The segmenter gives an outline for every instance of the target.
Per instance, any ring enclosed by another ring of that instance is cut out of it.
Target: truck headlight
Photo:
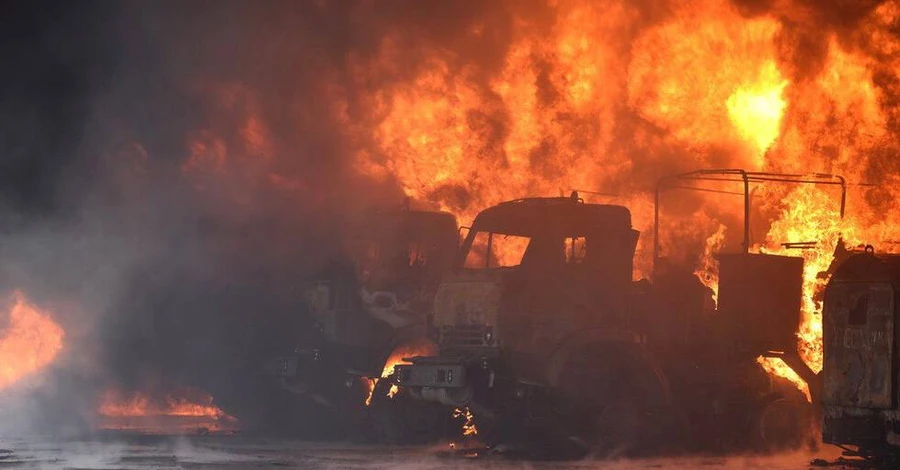
[[[484,343],[488,345],[492,345],[494,340],[494,336],[493,329],[492,327],[487,327],[483,337]]]

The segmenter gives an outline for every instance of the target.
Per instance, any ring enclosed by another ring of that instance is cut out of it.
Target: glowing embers
[[[168,394],[163,398],[156,398],[141,392],[126,393],[115,389],[108,390],[100,396],[97,411],[99,418],[98,427],[105,429],[117,429],[134,430],[151,433],[164,433],[194,431],[227,431],[237,429],[237,421],[213,404],[213,397],[198,390],[185,388]]]
[[[474,416],[468,407],[456,408],[453,412],[453,418],[464,419],[464,422],[462,426],[462,430],[463,436],[474,436],[478,434],[478,431],[474,421]]]
[[[22,292],[16,291],[12,296],[12,306],[8,313],[8,320],[0,323],[0,389],[5,388],[32,374],[38,372],[53,362],[63,345],[64,330],[48,316],[28,301]]]

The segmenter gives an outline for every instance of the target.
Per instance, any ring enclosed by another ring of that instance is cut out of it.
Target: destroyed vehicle
[[[373,211],[348,226],[343,232],[346,242],[345,256],[325,268],[306,290],[309,322],[297,335],[296,345],[292,352],[270,360],[266,365],[266,372],[288,390],[326,406],[357,414],[364,409],[374,386],[373,379],[380,377],[392,351],[426,336],[426,313],[430,311],[434,293],[441,278],[450,269],[457,244],[457,224],[453,215],[441,212],[407,210]]]
[[[437,355],[408,358],[413,364],[398,365],[391,379],[418,400],[440,403],[450,409],[468,407],[474,416],[482,440],[542,444],[548,451],[607,452],[653,438],[654,426],[662,422],[670,407],[668,385],[639,335],[631,329],[628,305],[632,282],[632,261],[638,236],[627,208],[614,205],[586,204],[575,193],[571,197],[522,199],[500,204],[478,214],[457,255],[456,266],[437,289],[431,321],[431,334],[440,349]]]
[[[753,253],[730,253],[717,255],[719,266],[718,306],[712,311],[703,308],[709,303],[712,292],[700,283],[692,271],[673,268],[658,272],[650,292],[650,309],[635,314],[644,321],[647,344],[668,379],[678,414],[680,432],[672,437],[672,444],[689,451],[736,452],[752,450],[769,451],[800,447],[810,426],[812,407],[803,393],[790,381],[770,374],[759,365],[759,357],[776,357],[792,364],[803,364],[796,351],[802,286],[803,258]]]
[[[865,250],[849,254],[834,270],[825,290],[823,313],[823,346],[824,350],[822,403],[823,407],[823,442],[845,447],[851,453],[897,465],[900,458],[900,379],[897,355],[898,332],[897,327],[898,310],[897,295],[900,290],[900,255],[876,253],[870,245]]]
[[[721,451],[752,449],[767,451],[799,447],[808,435],[814,413],[813,402],[819,397],[820,379],[799,356],[797,332],[799,328],[804,266],[803,258],[751,252],[751,194],[756,184],[809,184],[841,189],[835,217],[843,217],[846,188],[842,177],[822,174],[811,175],[762,173],[729,169],[725,170],[703,170],[666,177],[658,183],[656,199],[656,227],[666,227],[659,222],[661,192],[673,189],[709,192],[741,196],[744,210],[741,251],[716,254],[718,305],[710,301],[713,291],[700,284],[692,266],[673,266],[660,256],[659,234],[655,235],[654,260],[655,267],[651,307],[644,309],[641,331],[647,334],[649,348],[653,351],[671,384],[673,396],[687,428],[682,434],[689,447]],[[809,391],[809,398],[787,379],[769,374],[758,363],[761,358],[780,359],[805,382]],[[815,241],[785,241],[785,247],[810,248],[815,246]],[[743,186],[743,191],[730,191],[737,185]]]
[[[430,334],[439,347],[439,354],[408,358],[413,364],[398,366],[391,379],[414,397],[456,409],[466,407],[474,414],[479,436],[487,442],[523,443],[532,451],[588,453],[610,455],[676,446],[695,450],[770,449],[798,446],[811,416],[810,404],[791,382],[767,374],[757,362],[760,357],[775,357],[788,363],[817,393],[817,377],[798,356],[796,332],[799,327],[803,258],[750,253],[749,188],[753,182],[824,183],[844,186],[840,177],[766,174],[733,170],[706,170],[674,178],[680,187],[685,179],[694,178],[744,182],[745,215],[743,252],[720,255],[719,306],[710,310],[712,294],[693,273],[674,266],[657,270],[653,284],[631,281],[638,232],[632,228],[629,209],[618,205],[586,204],[575,193],[569,198],[529,198],[501,204],[480,212],[460,249],[455,268],[437,290]],[[654,258],[662,266],[657,243]]]

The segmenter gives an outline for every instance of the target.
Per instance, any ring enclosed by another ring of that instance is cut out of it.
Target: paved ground
[[[687,457],[632,460],[557,463],[512,461],[497,457],[468,458],[448,451],[447,445],[424,448],[390,448],[344,444],[300,443],[286,439],[272,439],[235,435],[186,436],[152,436],[115,432],[109,432],[86,439],[53,440],[34,437],[0,438],[0,468],[71,469],[242,469],[265,468],[330,469],[482,469],[534,469],[567,468],[578,469],[607,468],[618,470],[645,469],[777,469],[792,470],[814,468],[809,462],[816,457],[831,459],[838,457],[836,449],[823,449],[816,454],[800,453],[771,456]]]

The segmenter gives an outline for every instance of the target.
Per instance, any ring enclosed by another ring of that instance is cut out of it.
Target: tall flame
[[[630,190],[623,180],[646,181],[647,169],[673,155],[684,161],[668,161],[669,168],[730,167],[798,173],[814,171],[842,173],[852,181],[868,180],[858,164],[868,161],[866,153],[881,145],[888,129],[881,89],[874,76],[875,63],[830,33],[825,33],[821,68],[801,73],[791,62],[803,44],[786,28],[782,18],[807,19],[803,10],[778,7],[770,14],[746,16],[727,1],[710,0],[702,2],[666,2],[668,15],[661,21],[642,24],[641,10],[625,2],[550,2],[556,13],[552,27],[544,29],[524,15],[516,21],[502,67],[486,82],[473,66],[458,67],[459,58],[449,51],[435,51],[423,65],[420,74],[404,86],[376,91],[375,145],[357,153],[357,168],[365,174],[395,177],[406,195],[454,212],[467,224],[479,209],[503,200],[532,195],[556,195],[562,188],[620,188],[625,205],[640,199],[640,190]],[[798,333],[801,357],[815,370],[821,369],[821,303],[816,298],[825,281],[817,275],[827,267],[839,234],[856,243],[896,230],[873,217],[863,190],[856,191],[859,212],[841,223],[834,209],[834,196],[819,197],[809,188],[788,191],[770,190],[765,195],[777,198],[765,204],[771,228],[754,250],[798,256],[778,244],[787,241],[817,241],[815,248],[798,253],[805,258],[802,317]],[[886,2],[863,21],[859,42],[876,38],[883,63],[900,63],[900,40],[887,34],[897,21],[897,2]],[[693,238],[706,243],[697,274],[706,285],[715,288],[713,255],[724,243],[722,224]],[[355,64],[363,70],[390,69],[397,58],[397,37],[387,38],[373,62]],[[727,206],[693,209],[709,218],[734,217]],[[632,205],[637,226],[647,222],[646,205]]]
[[[62,348],[65,335],[63,329],[46,314],[30,303],[22,292],[16,291],[13,295],[14,304],[8,314],[8,324],[0,330],[0,389],[4,389],[24,378],[39,371],[52,363]]]
[[[804,257],[802,322],[798,330],[801,356],[815,370],[821,369],[821,272],[829,265],[839,235],[851,244],[900,239],[900,165],[894,157],[900,149],[900,38],[896,33],[900,12],[898,0],[834,7],[828,2],[757,2],[661,0],[657,2],[550,0],[543,2],[501,2],[497,23],[488,15],[459,30],[452,41],[422,40],[422,31],[392,28],[363,51],[350,51],[342,68],[324,72],[322,89],[358,175],[395,186],[420,204],[452,212],[467,225],[480,210],[505,200],[531,196],[557,196],[573,189],[594,190],[632,210],[635,227],[648,234],[652,221],[652,189],[659,177],[700,168],[743,168],[754,171],[843,174],[852,183],[882,183],[877,186],[849,186],[847,219],[840,221],[834,209],[835,195],[822,196],[815,188],[791,189],[771,186],[757,187],[751,250]],[[719,197],[704,202],[686,197],[674,207],[678,215],[661,228],[664,251],[691,265],[702,250],[698,271],[709,287],[715,286],[710,255],[733,240],[719,241],[719,229],[742,217],[741,209]],[[225,87],[222,110],[236,114],[238,143],[220,138],[214,126],[195,138],[186,172],[203,165],[215,168],[246,153],[246,167],[268,172],[268,160],[252,156],[271,152],[271,130],[247,93]],[[648,276],[647,237],[641,237],[635,276]],[[800,252],[781,247],[781,242],[818,242],[813,248]],[[478,44],[480,48],[465,49],[458,44]]]
[[[725,240],[726,225],[720,225],[718,230],[706,240],[703,252],[700,257],[697,268],[694,273],[698,278],[702,284],[710,288],[713,292],[713,300],[717,306],[718,299],[719,271],[718,262],[715,258],[715,254],[721,250]]]

